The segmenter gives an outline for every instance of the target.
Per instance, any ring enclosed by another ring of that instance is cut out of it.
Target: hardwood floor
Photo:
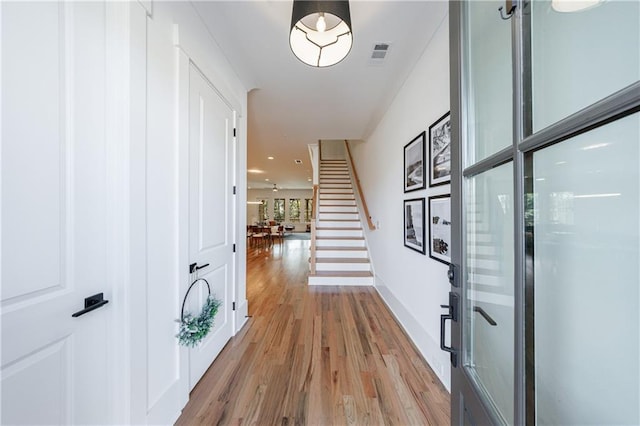
[[[248,424],[265,425],[343,425],[448,425],[450,421],[449,394],[406,336],[372,287],[307,287],[309,241],[288,241],[269,249],[255,248],[247,251],[247,292],[251,318],[238,335],[231,340],[192,392],[190,400],[178,421],[178,425]]]

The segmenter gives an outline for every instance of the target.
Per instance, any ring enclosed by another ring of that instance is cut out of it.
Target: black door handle
[[[84,309],[83,309],[72,314],[72,317],[78,317],[103,306],[107,304],[110,301],[103,299],[103,293],[99,293],[92,296],[85,298],[84,305]]]
[[[474,311],[479,313],[491,326],[496,326],[497,324],[493,318],[482,308],[476,305],[473,309]]]
[[[189,265],[189,273],[193,273],[210,265],[209,264],[209,263],[199,266],[197,263],[193,263]]]
[[[440,346],[441,350],[445,351],[450,353],[450,359],[453,367],[457,367],[457,350],[450,346],[446,346],[445,341],[445,325],[447,320],[458,321],[458,297],[455,293],[451,292],[449,294],[449,305],[441,305],[442,308],[448,309],[448,313],[441,315],[440,322]]]

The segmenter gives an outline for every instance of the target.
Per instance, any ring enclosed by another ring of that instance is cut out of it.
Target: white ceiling
[[[307,145],[326,139],[366,139],[379,121],[427,45],[433,34],[447,16],[448,4],[442,1],[367,1],[351,0],[350,5],[354,43],[350,54],[339,64],[326,68],[316,68],[306,65],[293,56],[288,43],[293,1],[255,0],[251,1],[212,1],[192,2],[242,82],[250,92],[248,98],[248,144],[247,167],[265,172],[247,174],[247,185],[252,188],[271,187],[274,182],[282,189],[312,188],[308,180],[312,175]],[[387,57],[381,63],[370,59],[376,43],[390,43]],[[302,159],[303,165],[295,165],[294,159]]]

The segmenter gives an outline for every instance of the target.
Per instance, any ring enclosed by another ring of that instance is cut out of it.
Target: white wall
[[[285,198],[285,221],[282,223],[290,223],[296,226],[295,232],[304,232],[306,228],[306,224],[304,220],[305,199],[311,199],[313,196],[313,192],[311,189],[307,190],[287,190],[283,189],[273,193],[272,189],[251,189],[247,191],[247,201],[258,201],[263,199],[268,200],[269,219],[273,221],[274,198]],[[301,199],[301,220],[297,223],[291,222],[290,218],[289,203],[290,199]],[[252,204],[246,206],[246,224],[252,224],[259,220],[258,211],[258,205]]]
[[[188,118],[188,69],[190,60],[197,66],[238,114],[237,120],[238,136],[236,143],[235,184],[244,188],[246,171],[246,129],[247,93],[189,2],[166,2],[140,3],[132,2],[130,7],[131,105],[132,138],[131,143],[131,235],[130,335],[131,355],[130,408],[124,423],[139,424],[170,424],[176,420],[189,397],[188,350],[178,346],[176,336],[182,298],[188,284]],[[235,260],[236,300],[237,305],[235,329],[240,329],[247,311],[245,284],[245,200],[243,191],[238,191],[235,221],[237,252]]]
[[[352,143],[352,153],[370,212],[379,229],[372,231],[366,230],[372,261],[375,268],[375,282],[376,287],[423,355],[445,386],[450,390],[450,372],[449,355],[439,349],[440,330],[439,325],[440,315],[445,312],[439,306],[448,303],[449,284],[447,278],[447,266],[428,257],[405,247],[403,241],[403,200],[450,193],[448,185],[403,194],[403,147],[449,110],[449,62],[448,13],[432,38],[425,51],[382,119],[370,137],[362,143]],[[448,5],[443,2],[443,16]]]

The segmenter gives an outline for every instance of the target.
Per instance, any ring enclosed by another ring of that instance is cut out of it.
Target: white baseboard
[[[441,351],[439,344],[421,327],[419,323],[396,297],[379,276],[375,276],[375,288],[391,311],[395,318],[418,349],[446,389],[450,392],[450,366],[448,362],[448,356]]]

